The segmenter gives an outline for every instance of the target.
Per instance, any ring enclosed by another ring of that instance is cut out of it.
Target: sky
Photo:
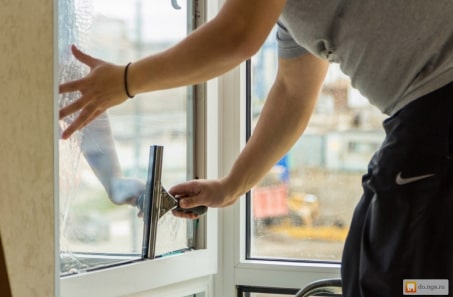
[[[179,10],[174,9],[170,0],[84,0],[87,1],[92,1],[94,14],[99,14],[124,20],[127,22],[130,31],[135,37],[136,31],[136,24],[138,17],[138,9],[141,13],[142,21],[142,35],[144,40],[173,40],[183,38],[186,34],[186,18],[187,0],[176,0],[181,9]]]

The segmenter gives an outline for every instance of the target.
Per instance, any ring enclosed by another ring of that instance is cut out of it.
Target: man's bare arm
[[[314,109],[328,66],[328,62],[320,60],[309,53],[301,57],[293,59],[280,59],[278,73],[274,84],[269,94],[256,127],[246,146],[239,156],[226,180],[232,184],[231,188],[237,191],[234,196],[245,193],[258,182],[290,149],[303,133]]]
[[[309,53],[301,57],[287,60],[279,59],[279,68],[276,80],[269,94],[256,127],[250,139],[234,163],[232,169],[226,177],[218,180],[194,180],[174,186],[170,189],[171,193],[181,197],[180,206],[187,208],[203,205],[210,207],[223,207],[234,203],[239,197],[258,183],[261,179],[294,144],[304,131],[315,106],[328,66],[328,62],[320,60]],[[194,218],[192,214],[174,213],[177,217]]]
[[[175,46],[158,54],[147,57],[131,64],[126,77],[129,93],[133,94],[199,83],[215,77],[233,68],[256,52],[263,43],[275,24],[287,0],[227,0],[219,13],[215,18],[198,29]],[[79,99],[60,110],[60,119],[80,110],[79,115],[69,127],[63,133],[62,137],[67,138],[74,132],[85,126],[105,110],[126,100],[124,78],[125,68],[89,56],[73,47],[74,56],[80,61],[90,67],[91,71],[86,77],[60,85],[60,93],[80,91],[81,95]]]

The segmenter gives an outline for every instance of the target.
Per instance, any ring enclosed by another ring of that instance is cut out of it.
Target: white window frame
[[[242,198],[232,206],[222,209],[209,209],[206,219],[206,249],[199,250],[184,254],[141,262],[60,278],[57,287],[61,297],[91,296],[104,297],[118,296],[141,297],[149,296],[170,297],[180,297],[203,292],[206,297],[227,297],[236,296],[236,286],[274,287],[279,288],[300,288],[317,279],[340,277],[340,264],[323,264],[296,262],[246,260],[246,242],[245,197]],[[216,178],[226,174],[245,143],[245,64],[217,79],[207,82],[206,122],[205,133],[206,141],[205,154],[206,178]],[[207,3],[207,18],[211,19],[225,1],[218,0]],[[59,143],[56,134],[54,143]]]

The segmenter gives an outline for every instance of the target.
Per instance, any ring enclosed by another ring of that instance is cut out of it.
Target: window
[[[143,191],[148,169],[149,150],[151,145],[160,145],[164,147],[162,173],[162,186],[167,187],[195,176],[195,166],[203,167],[194,161],[195,147],[195,91],[191,86],[137,96],[132,100],[111,109],[69,140],[59,141],[60,193],[60,247],[61,275],[70,275],[115,264],[140,260],[142,256],[144,225],[143,218],[137,216],[138,208],[122,205],[126,197],[134,192]],[[133,1],[87,0],[59,0],[59,72],[61,82],[80,78],[89,71],[86,66],[74,59],[69,50],[71,44],[75,44],[90,55],[123,65],[136,58],[160,51],[174,44],[187,34],[188,28],[193,28],[192,3],[158,2],[141,0]],[[160,218],[157,230],[156,255],[160,257],[185,252],[195,247],[198,222],[178,219],[169,214]],[[61,106],[78,98],[79,94],[66,94],[59,98]],[[121,177],[110,175],[117,170],[114,165],[117,156]],[[67,126],[70,121],[60,121],[61,129]],[[112,139],[107,137],[111,131]]]
[[[274,287],[295,291],[322,279],[338,279],[340,275],[340,262],[343,245],[354,206],[361,194],[360,181],[368,160],[362,168],[342,168],[350,163],[339,163],[343,155],[343,150],[350,150],[348,143],[365,141],[371,143],[383,136],[381,129],[382,115],[368,105],[360,95],[350,87],[347,77],[341,73],[336,65],[331,65],[314,114],[306,131],[287,155],[282,158],[269,173],[246,197],[231,207],[224,209],[221,223],[224,236],[222,256],[222,263],[230,263],[223,268],[216,284],[220,284],[222,292],[226,296],[237,294],[236,288],[253,288],[240,294],[287,294],[273,291]],[[222,172],[227,173],[252,131],[276,72],[277,62],[275,32],[271,32],[263,47],[250,61],[221,79],[223,101],[221,106],[223,123],[221,132],[222,154]],[[341,133],[353,135],[345,139]],[[355,157],[356,152],[347,152]],[[361,155],[360,161],[367,158]]]
[[[159,259],[143,262],[140,254],[143,232],[143,220],[137,217],[137,209],[126,205],[117,206],[110,201],[104,188],[87,162],[85,157],[81,155],[79,137],[71,141],[58,141],[61,150],[68,145],[74,153],[69,155],[77,162],[63,164],[62,158],[68,156],[60,153],[60,166],[78,165],[71,168],[72,178],[68,179],[70,185],[75,184],[76,195],[70,207],[64,208],[65,194],[72,195],[70,191],[63,192],[66,175],[60,174],[61,203],[62,215],[79,210],[76,200],[92,201],[91,205],[82,209],[108,212],[110,236],[117,233],[124,237],[95,243],[72,240],[67,245],[63,227],[60,236],[62,243],[60,257],[67,255],[76,262],[84,264],[63,274],[58,283],[62,297],[95,296],[101,297],[120,296],[138,297],[149,296],[207,296],[212,289],[212,276],[217,270],[217,210],[209,210],[207,215],[195,222],[175,219],[169,215],[160,219],[157,231],[156,253]],[[212,128],[216,122],[216,108],[205,104],[205,91],[211,102],[216,103],[219,99],[215,88],[216,80],[206,85],[175,89],[138,96],[119,107],[109,111],[109,121],[120,165],[125,176],[146,181],[147,175],[150,145],[164,146],[162,170],[162,186],[167,187],[193,177],[217,176],[216,159],[206,145],[206,139],[216,135]],[[200,25],[206,17],[215,13],[217,6],[212,6],[210,11],[206,11],[204,1],[167,1],[159,2],[144,0],[127,1],[75,0],[59,0],[59,44],[60,78],[63,82],[88,71],[69,55],[68,45],[75,42],[91,55],[124,65],[140,55],[150,54],[176,42],[190,30]],[[95,260],[106,258],[114,261],[97,266]],[[85,193],[97,193],[98,197],[89,200]],[[95,265],[85,267],[87,259]],[[107,122],[104,118],[99,127],[104,127]],[[59,100],[69,100],[73,99],[60,96]],[[86,186],[88,191],[79,192]]]
[[[365,171],[369,160],[382,141],[384,135],[380,125],[384,117],[377,109],[369,106],[356,90],[352,89],[348,79],[336,65],[331,65],[312,118],[304,134],[293,147],[249,194],[248,215],[247,255],[249,259],[274,259],[301,260],[311,262],[340,262],[344,242],[354,207],[361,195],[361,176]],[[252,58],[248,68],[250,75],[248,81],[248,118],[249,130],[252,131],[276,72],[277,61],[275,36],[273,32],[258,54]]]

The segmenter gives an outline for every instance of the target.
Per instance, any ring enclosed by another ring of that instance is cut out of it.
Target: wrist
[[[233,175],[229,174],[220,180],[220,181],[225,192],[226,201],[225,201],[227,205],[231,205],[232,204],[237,200],[245,193],[249,190],[245,188]]]
[[[127,97],[131,99],[135,97],[136,96],[132,94],[129,87],[129,69],[132,63],[130,62],[125,66],[124,71],[124,75],[123,80],[125,92],[127,96]]]

